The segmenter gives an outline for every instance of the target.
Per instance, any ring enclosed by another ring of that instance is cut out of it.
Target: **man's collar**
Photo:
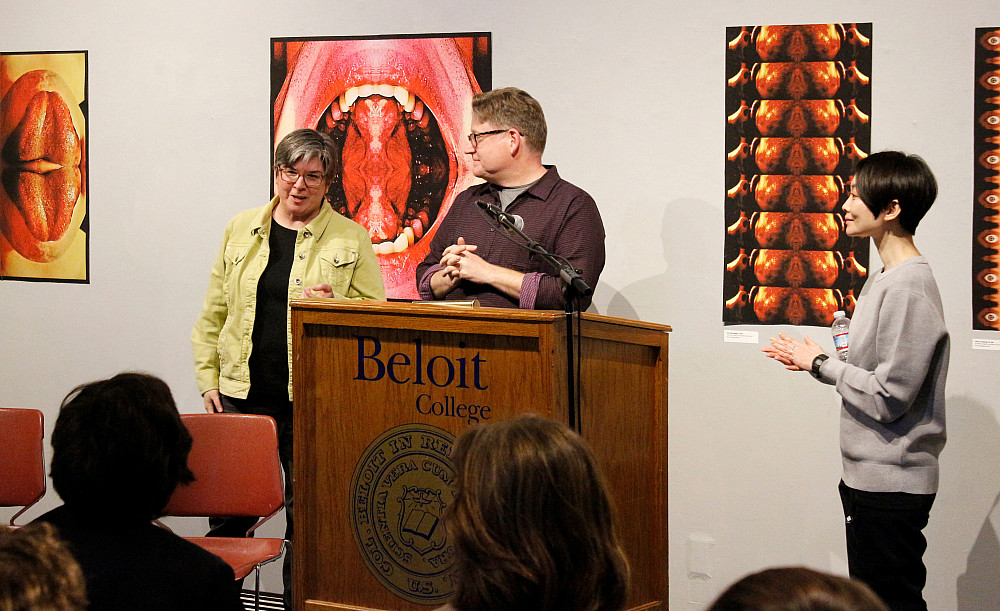
[[[524,192],[536,198],[544,200],[548,197],[555,185],[559,180],[559,176],[555,165],[545,165],[546,172]],[[486,183],[488,191],[496,197],[500,189],[505,188],[491,183]]]

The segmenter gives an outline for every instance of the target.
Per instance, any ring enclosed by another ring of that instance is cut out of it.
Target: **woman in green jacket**
[[[385,300],[385,293],[379,265],[366,229],[336,213],[324,198],[340,167],[340,158],[330,136],[310,129],[298,129],[284,137],[275,150],[274,181],[275,197],[265,206],[238,213],[229,223],[212,270],[202,312],[191,333],[197,378],[207,412],[226,411],[269,415],[275,419],[279,435],[279,450],[286,477],[286,539],[292,540],[292,404],[290,300],[305,297]],[[213,522],[211,536],[242,536],[254,522],[253,518]],[[290,553],[285,555],[285,604],[290,607]]]

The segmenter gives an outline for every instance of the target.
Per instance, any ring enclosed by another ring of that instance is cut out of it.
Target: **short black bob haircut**
[[[51,472],[54,487],[64,502],[79,511],[112,514],[115,518],[148,520],[159,517],[177,485],[193,481],[194,477],[187,465],[187,458],[192,446],[192,438],[181,420],[167,383],[156,377],[141,373],[121,373],[111,378],[82,385],[69,393],[63,402],[52,435],[53,454]]]
[[[899,222],[901,227],[909,233],[914,234],[919,223],[936,199],[938,188],[934,175],[924,160],[918,156],[896,151],[884,151],[875,153],[857,162],[855,169],[855,185],[860,198],[876,217],[888,209],[893,201],[898,202],[900,209]]]

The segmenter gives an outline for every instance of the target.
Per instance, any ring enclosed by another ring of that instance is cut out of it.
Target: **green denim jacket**
[[[201,314],[195,324],[191,335],[198,387],[202,394],[218,388],[223,395],[245,399],[250,388],[249,369],[258,280],[267,265],[269,254],[268,232],[273,209],[277,202],[276,196],[268,205],[239,213],[229,222],[217,257],[213,266]],[[337,213],[325,202],[318,216],[298,232],[288,288],[288,300],[300,298],[305,287],[328,282],[338,298],[385,300],[385,292],[379,265],[366,229]],[[290,373],[292,369],[290,310],[285,322],[288,330],[288,361]],[[292,381],[290,375],[288,391],[292,398]]]

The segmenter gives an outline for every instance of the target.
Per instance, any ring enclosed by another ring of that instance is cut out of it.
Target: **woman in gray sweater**
[[[926,526],[938,485],[938,457],[945,443],[945,385],[951,347],[941,301],[930,267],[913,243],[915,228],[936,198],[938,185],[923,159],[894,150],[871,154],[857,164],[850,195],[842,207],[849,237],[872,237],[884,267],[870,276],[861,292],[851,323],[850,351],[847,363],[828,358],[820,346],[806,336],[801,342],[781,333],[762,351],[792,371],[808,371],[820,381],[834,385],[842,398],[840,438],[844,469],[840,492],[845,514],[849,572],[872,587],[894,611],[927,608],[921,593],[927,577],[922,557],[927,545],[921,530]]]

